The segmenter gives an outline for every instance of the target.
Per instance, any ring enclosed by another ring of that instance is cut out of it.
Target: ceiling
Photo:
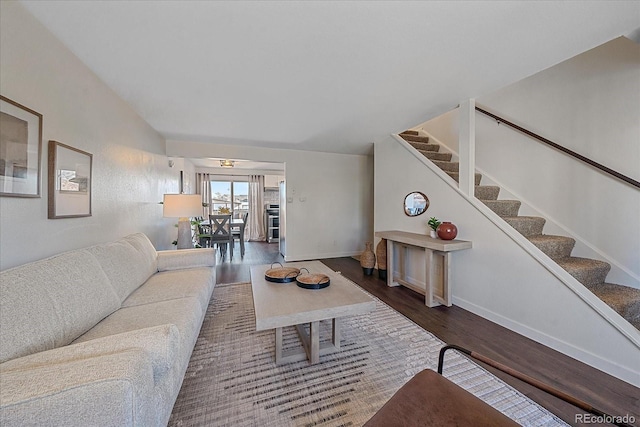
[[[359,154],[370,152],[374,140],[428,120],[455,107],[461,100],[482,96],[619,36],[629,34],[640,28],[640,1],[628,1],[286,1],[22,1],[27,9],[166,139]]]

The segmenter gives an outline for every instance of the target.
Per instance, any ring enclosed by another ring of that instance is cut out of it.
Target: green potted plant
[[[430,237],[435,238],[437,238],[437,234],[436,231],[438,227],[441,223],[441,221],[435,217],[431,217],[428,221],[428,225],[430,228]]]

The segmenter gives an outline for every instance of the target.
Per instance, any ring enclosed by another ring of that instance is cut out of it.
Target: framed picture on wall
[[[0,95],[0,196],[23,197],[40,197],[40,177],[42,126],[42,115],[5,97]]]
[[[91,194],[92,172],[92,154],[80,150],[53,140],[49,141],[48,152],[48,219],[82,217],[91,216]]]

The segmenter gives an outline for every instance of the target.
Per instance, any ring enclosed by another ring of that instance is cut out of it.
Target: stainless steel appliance
[[[280,208],[279,233],[279,249],[282,256],[286,259],[286,208],[287,204],[286,195],[286,185],[285,181],[280,181],[279,186]]]
[[[279,223],[280,217],[278,204],[265,204],[265,227],[267,239],[267,242],[279,242]]]

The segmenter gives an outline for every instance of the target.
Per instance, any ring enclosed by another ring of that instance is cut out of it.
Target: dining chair
[[[232,233],[234,240],[234,242],[237,237],[239,239],[241,252],[241,257],[244,257],[245,250],[244,233],[249,213],[245,212],[242,217],[242,224],[232,227]]]
[[[230,261],[232,261],[233,255],[233,244],[234,242],[231,225],[231,214],[225,214],[221,215],[209,215],[209,224],[211,228],[210,233],[210,243],[212,247],[215,242],[221,250],[221,258],[224,259],[228,248],[229,249]]]
[[[203,224],[200,220],[197,225],[198,231],[198,242],[201,248],[207,248],[212,247],[211,240],[211,226],[208,224]]]

